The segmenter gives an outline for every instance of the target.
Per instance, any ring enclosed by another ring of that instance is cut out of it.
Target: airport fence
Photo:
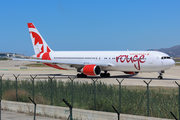
[[[149,87],[151,81],[143,81],[148,87],[137,86],[121,86],[122,80],[115,79],[119,85],[108,85],[104,83],[97,79],[92,78],[92,83],[75,81],[75,78],[70,78],[65,82],[55,79],[55,77],[50,77],[48,76],[46,80],[36,80],[36,76],[31,76],[29,80],[20,80],[14,74],[15,80],[1,80],[0,84],[1,88],[1,96],[3,100],[17,101],[24,102],[31,102],[28,97],[32,98],[37,104],[41,104],[67,107],[65,103],[61,100],[64,98],[75,108],[102,111],[111,112],[115,112],[112,105],[121,113],[147,116],[163,118],[173,118],[169,111],[172,111],[179,119],[179,91],[178,87],[174,88]]]

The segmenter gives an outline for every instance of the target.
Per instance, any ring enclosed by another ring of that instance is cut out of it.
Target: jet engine
[[[81,70],[82,73],[86,75],[91,75],[95,76],[100,74],[101,73],[101,69],[100,66],[92,64],[88,64],[90,65],[85,65]]]

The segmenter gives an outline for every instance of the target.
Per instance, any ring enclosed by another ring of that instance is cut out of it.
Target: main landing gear
[[[87,78],[87,75],[86,75],[82,73],[81,74],[77,74],[77,78]]]
[[[158,79],[163,79],[162,75],[164,74],[161,74],[165,72],[163,71],[158,72],[159,74]]]
[[[110,73],[107,73],[107,71],[104,71],[104,73],[101,73],[100,76],[103,77],[110,77]]]
[[[106,73],[108,72],[106,70],[105,72],[100,74],[100,77],[107,78],[105,77],[110,77],[110,73]],[[82,73],[80,74],[79,72],[77,75],[77,78],[87,78],[87,75],[86,75]]]

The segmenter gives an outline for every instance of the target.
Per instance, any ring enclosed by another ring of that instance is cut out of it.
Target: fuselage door
[[[149,64],[153,64],[153,59],[152,58],[154,57],[150,56],[149,57]]]

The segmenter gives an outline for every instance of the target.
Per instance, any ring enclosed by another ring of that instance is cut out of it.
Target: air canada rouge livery
[[[102,77],[110,77],[110,75],[107,71],[121,71],[127,74],[136,74],[140,72],[158,72],[159,74],[158,79],[162,79],[162,73],[164,73],[164,70],[171,68],[175,63],[173,59],[166,54],[161,52],[155,51],[53,51],[47,44],[36,28],[33,24],[34,23],[28,23],[28,25],[29,31],[33,46],[35,54],[34,57],[39,58],[37,59],[13,59],[15,60],[32,61],[37,62],[41,62],[46,65],[54,68],[63,70],[67,70],[67,68],[63,68],[62,65],[67,65],[71,67],[77,68],[77,72],[81,72],[76,76],[79,77],[87,77],[87,75],[91,76],[95,76],[99,75]]]

